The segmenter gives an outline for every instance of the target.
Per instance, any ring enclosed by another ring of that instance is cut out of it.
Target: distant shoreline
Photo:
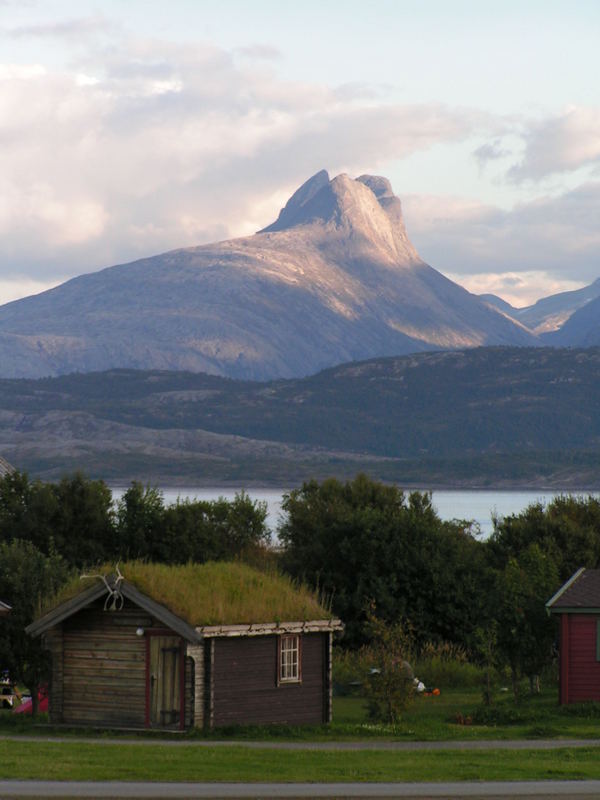
[[[546,492],[572,494],[600,493],[600,484],[593,486],[561,485],[506,481],[496,485],[473,485],[466,483],[433,483],[425,487],[421,484],[396,481],[380,481],[387,485],[396,485],[403,489],[413,491],[484,492]],[[141,477],[134,477],[127,481],[103,480],[111,490],[127,490],[133,481],[168,491],[175,491],[183,489],[193,489],[235,491],[251,490],[272,491],[289,491],[302,485],[306,480],[300,480],[292,486],[283,489],[277,483],[257,482],[221,481],[217,483],[206,479],[175,481]],[[347,478],[339,478],[343,483]],[[318,478],[319,484],[324,479]]]

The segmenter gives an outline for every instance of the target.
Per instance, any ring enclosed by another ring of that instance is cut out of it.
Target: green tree
[[[114,531],[111,490],[101,481],[91,481],[80,473],[65,477],[56,484],[31,481],[25,473],[11,473],[0,479],[0,541],[7,542],[17,539],[31,542],[43,553],[59,552],[69,564],[80,566],[104,560],[112,554]]]
[[[565,495],[555,498],[550,504],[534,503],[521,513],[494,520],[494,530],[489,542],[491,561],[497,569],[503,569],[510,557],[517,557],[532,544],[537,544],[556,564],[560,581],[565,581],[581,566],[596,568],[600,563],[600,500],[594,497],[579,497]]]
[[[162,494],[159,489],[144,485],[134,480],[118,502],[116,528],[113,546],[113,556],[124,559],[147,558],[153,559],[156,549],[160,550],[158,560],[171,561],[165,554],[172,551],[163,546],[165,519],[165,511]]]
[[[346,623],[345,641],[353,647],[367,640],[366,609],[370,601],[375,601],[378,616],[391,623],[399,619],[409,619],[419,640],[442,639],[461,642],[474,631],[480,621],[481,587],[479,572],[486,565],[480,543],[462,525],[442,523],[432,506],[430,494],[415,492],[406,495],[398,487],[388,486],[360,475],[346,484],[330,478],[322,483],[311,481],[284,497],[283,508],[287,516],[278,533],[283,548],[282,565],[293,577],[305,580],[332,598],[333,609]]]
[[[34,639],[25,633],[25,628],[40,613],[44,600],[53,595],[69,576],[69,569],[64,559],[54,553],[46,555],[41,552],[30,542],[15,539],[12,543],[0,542],[0,596],[13,607],[11,613],[0,621],[0,666],[9,670],[12,679],[21,681],[31,690],[34,714],[37,710],[38,690],[41,684],[48,680],[50,667],[47,653],[43,650],[39,639]]]
[[[80,472],[73,475],[63,477],[52,489],[56,502],[56,510],[50,521],[52,528],[52,539],[57,552],[61,554],[68,563],[81,567],[104,561],[111,556],[114,546],[114,522],[112,493],[109,487],[101,480],[90,480]],[[50,552],[45,547],[43,552]]]
[[[529,676],[532,690],[541,671],[551,660],[551,650],[555,635],[555,622],[546,615],[545,604],[559,583],[557,567],[552,558],[536,544],[532,544],[517,557],[511,557],[503,570],[498,573],[495,593],[498,647],[510,667],[514,694],[518,694],[519,679],[523,676]]]
[[[266,524],[267,503],[252,500],[246,493],[240,492],[230,501],[222,497],[214,501],[180,501],[166,509],[164,517],[164,538],[163,547],[167,551],[165,560],[176,562],[194,561],[199,563],[210,560],[226,560],[244,556],[254,549],[267,547],[270,542],[270,532]]]
[[[153,561],[168,563],[204,562],[210,560],[224,560],[242,556],[248,548],[265,547],[270,542],[270,533],[266,525],[267,503],[252,500],[245,492],[238,493],[232,501],[222,498],[212,501],[179,500],[166,508],[159,490],[134,482],[118,503],[115,554],[123,558],[146,558]]]

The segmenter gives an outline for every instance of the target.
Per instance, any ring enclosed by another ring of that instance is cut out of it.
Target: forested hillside
[[[379,478],[432,485],[514,482],[590,487],[600,482],[600,349],[484,348],[454,352],[432,353],[346,364],[304,379],[263,383],[235,381],[202,374],[121,370],[38,380],[0,380],[0,445],[3,455],[18,467],[55,477],[66,469],[82,468],[97,476],[118,479],[229,481],[243,485],[278,482],[332,474],[348,476],[362,468]]]

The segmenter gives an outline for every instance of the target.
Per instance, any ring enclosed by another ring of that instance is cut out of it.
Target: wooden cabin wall
[[[567,638],[566,642],[561,641],[561,656],[564,651],[568,660],[568,667],[566,679],[561,675],[562,683],[566,682],[566,687],[561,686],[561,702],[575,703],[600,700],[600,662],[598,658],[598,651],[597,634],[600,617],[592,614],[568,614],[563,616],[566,620],[567,636],[564,635],[564,623],[561,639]]]
[[[53,724],[58,724],[62,722],[63,710],[63,687],[64,683],[63,660],[63,640],[62,629],[60,626],[47,631],[44,635],[43,643],[45,648],[50,652],[51,660],[51,676],[49,684],[49,705],[48,709],[49,717],[49,721]]]
[[[211,674],[205,683],[212,688],[211,721],[213,726],[240,724],[317,724],[328,720],[327,656],[329,648],[329,634],[315,633],[302,635],[302,682],[277,685],[277,676],[279,637],[275,635],[268,636],[217,638],[211,640],[210,644],[214,649],[210,664]]]
[[[63,650],[63,677],[62,722],[69,724],[90,724],[141,727],[145,726],[146,700],[146,637],[136,635],[137,627],[150,628],[154,622],[146,612],[127,602],[121,611],[103,611],[103,599],[65,621],[62,626]]]

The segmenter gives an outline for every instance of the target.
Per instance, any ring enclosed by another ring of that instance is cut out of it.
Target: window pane
[[[280,680],[299,680],[299,636],[282,636],[280,646]]]

